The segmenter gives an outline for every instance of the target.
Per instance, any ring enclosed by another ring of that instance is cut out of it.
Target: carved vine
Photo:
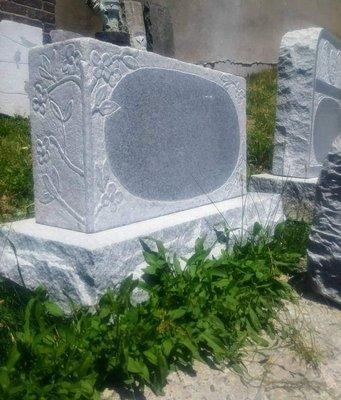
[[[60,179],[58,171],[53,163],[50,155],[52,146],[54,147],[66,166],[76,174],[84,179],[84,170],[72,162],[67,153],[67,134],[65,124],[71,119],[74,108],[74,100],[70,99],[65,105],[57,102],[52,96],[54,90],[61,86],[70,82],[75,83],[82,91],[82,53],[71,43],[64,48],[60,70],[54,70],[57,54],[55,49],[53,55],[53,60],[45,54],[41,55],[41,61],[38,70],[41,79],[34,84],[34,95],[32,101],[32,109],[42,117],[46,117],[47,110],[50,110],[60,127],[61,137],[61,141],[52,133],[46,131],[43,138],[37,137],[36,144],[36,148],[39,172],[44,188],[43,192],[39,199],[40,203],[47,204],[57,200],[67,212],[80,223],[84,225],[84,218],[75,211],[64,199],[60,189]]]
[[[138,51],[123,49],[120,53],[110,56],[108,53],[100,54],[95,50],[92,51],[90,57],[90,64],[92,71],[92,79],[89,86],[92,97],[92,105],[91,110],[93,117],[99,116],[106,117],[120,110],[120,105],[111,100],[114,89],[122,78],[140,67],[137,57]],[[97,163],[95,167],[95,175],[98,189],[101,194],[99,201],[95,209],[96,217],[104,208],[110,208],[111,212],[116,212],[123,199],[123,193],[117,189],[117,183],[110,180],[110,169],[107,160],[102,163]]]
[[[244,100],[246,95],[245,89],[242,87],[241,83],[232,78],[227,75],[223,75],[221,76],[221,80],[223,83],[223,87],[227,90],[230,95],[237,103],[237,104],[241,104]]]
[[[46,117],[46,113],[49,109],[60,128],[60,140],[53,133],[45,132],[44,138],[37,138],[37,153],[39,173],[44,186],[44,190],[39,200],[42,204],[47,204],[53,201],[58,201],[70,215],[76,219],[79,223],[84,224],[84,219],[65,201],[60,190],[60,183],[59,174],[50,156],[51,148],[55,149],[67,167],[80,177],[84,178],[84,169],[74,164],[68,154],[67,139],[67,130],[65,124],[72,118],[74,109],[74,99],[70,99],[66,104],[58,103],[52,95],[54,90],[61,86],[72,82],[78,86],[81,92],[84,91],[83,83],[84,77],[83,66],[84,60],[81,52],[72,44],[68,44],[62,51],[61,60],[57,61],[58,54],[55,49],[52,58],[45,54],[41,55],[41,60],[38,70],[41,79],[35,83],[32,104],[32,109],[42,117]],[[92,116],[107,117],[120,109],[119,105],[111,99],[113,90],[121,79],[129,73],[139,68],[139,63],[136,57],[138,53],[132,50],[123,49],[120,53],[112,56],[107,53],[100,54],[96,49],[91,52],[89,63],[90,71],[92,78],[88,88],[92,96],[91,104]],[[109,168],[106,161],[102,164],[96,165],[96,177],[101,196],[95,211],[96,215],[104,208],[110,207],[112,211],[116,211],[118,206],[122,201],[123,195],[117,188],[115,183],[109,180]]]

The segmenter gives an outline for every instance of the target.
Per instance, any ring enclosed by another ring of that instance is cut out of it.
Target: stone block
[[[273,173],[277,175],[304,178],[318,177],[324,160],[327,155],[333,141],[341,131],[341,41],[322,28],[311,28],[289,32],[284,36],[281,44],[278,67],[278,101],[273,168]]]
[[[25,86],[28,81],[28,53],[30,48],[42,44],[43,37],[41,28],[31,26],[3,19],[0,23],[0,74],[0,113],[11,115],[29,116],[29,101],[28,96],[25,90]]]
[[[98,297],[108,289],[113,287],[129,275],[139,277],[145,265],[139,239],[149,237],[162,241],[169,250],[185,257],[192,254],[196,239],[206,236],[206,246],[214,244],[217,238],[215,231],[228,227],[233,231],[232,240],[242,234],[247,235],[255,222],[259,222],[271,230],[276,223],[283,220],[282,206],[280,196],[254,193],[248,195],[171,214],[98,233],[88,234],[37,224],[33,219],[14,222],[0,228],[0,244],[1,252],[0,275],[27,287],[33,289],[41,285],[45,287],[52,298],[63,306],[67,306],[70,298],[83,305],[92,305],[97,303]],[[216,251],[218,255],[222,247],[217,246]]]
[[[323,296],[341,305],[341,134],[336,140],[332,149],[329,154],[321,173],[316,192],[316,205],[314,221],[311,232],[308,247],[308,271],[311,277],[314,289]]]
[[[245,105],[245,79],[167,58],[151,53],[113,45],[88,38],[81,38],[53,44],[33,49],[30,53],[31,126],[33,146],[36,218],[38,223],[90,233],[112,228],[239,196],[245,193],[246,165]]]
[[[279,176],[266,173],[251,176],[249,186],[249,190],[252,192],[267,193],[273,193],[280,194],[282,197],[284,213],[287,218],[298,219],[303,219],[311,222],[315,205],[315,195],[318,178],[298,178]]]

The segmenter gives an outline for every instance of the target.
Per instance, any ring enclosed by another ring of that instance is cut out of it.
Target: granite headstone
[[[274,175],[302,178],[311,178],[318,177],[324,160],[327,155],[333,141],[341,131],[341,41],[322,28],[311,28],[289,32],[284,36],[281,44],[278,68],[278,101],[273,168]]]
[[[143,51],[120,47],[88,38],[80,38],[36,48],[30,52],[31,123],[34,165],[36,221],[43,224],[91,233],[240,196],[245,192],[246,162],[245,117],[245,80],[239,77],[188,64]]]

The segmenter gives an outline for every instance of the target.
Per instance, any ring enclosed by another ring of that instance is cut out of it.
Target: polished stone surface
[[[37,48],[30,51],[30,76],[31,126],[33,147],[36,221],[42,224],[90,233],[112,228],[240,196],[245,193],[246,169],[246,154],[245,79],[185,63],[148,52],[114,45],[87,38],[78,38]]]
[[[289,32],[284,36],[281,44],[278,67],[278,100],[273,168],[272,172],[276,175],[304,178],[318,177],[324,160],[330,149],[333,140],[341,130],[341,41],[322,28],[310,28]]]
[[[105,127],[106,139],[106,150],[112,171],[121,183],[130,193],[143,199],[171,201],[189,199],[219,189],[230,177],[238,160],[240,141],[238,118],[233,102],[227,92],[217,84],[197,76],[183,72],[153,68],[136,71],[128,75],[119,82],[111,98],[115,102],[120,105],[120,109],[107,118]]]

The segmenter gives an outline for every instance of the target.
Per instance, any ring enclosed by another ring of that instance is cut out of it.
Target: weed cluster
[[[250,75],[247,80],[247,129],[248,151],[248,166],[250,175],[265,172],[271,170],[272,159],[274,139],[276,110],[277,88],[277,71],[273,69]]]
[[[272,338],[277,334],[274,322],[283,302],[294,298],[291,288],[282,277],[283,272],[290,274],[295,272],[300,259],[304,253],[307,228],[304,223],[286,222],[277,226],[273,237],[269,237],[263,228],[256,223],[251,237],[243,242],[236,243],[232,250],[224,250],[218,258],[209,257],[211,249],[205,248],[203,239],[197,241],[194,254],[181,265],[177,256],[171,257],[159,241],[154,250],[142,241],[145,259],[148,265],[140,282],[129,277],[115,290],[104,295],[95,310],[75,309],[69,317],[40,290],[33,294],[25,292],[23,296],[13,294],[13,290],[3,291],[7,284],[3,283],[0,293],[0,398],[8,400],[48,400],[100,399],[100,391],[109,386],[120,387],[132,392],[142,392],[146,384],[160,394],[170,371],[177,369],[190,369],[195,359],[211,364],[227,365],[238,371],[242,370],[241,356],[244,346],[251,341],[265,345],[264,332]],[[136,302],[137,292],[144,294],[144,299]]]

